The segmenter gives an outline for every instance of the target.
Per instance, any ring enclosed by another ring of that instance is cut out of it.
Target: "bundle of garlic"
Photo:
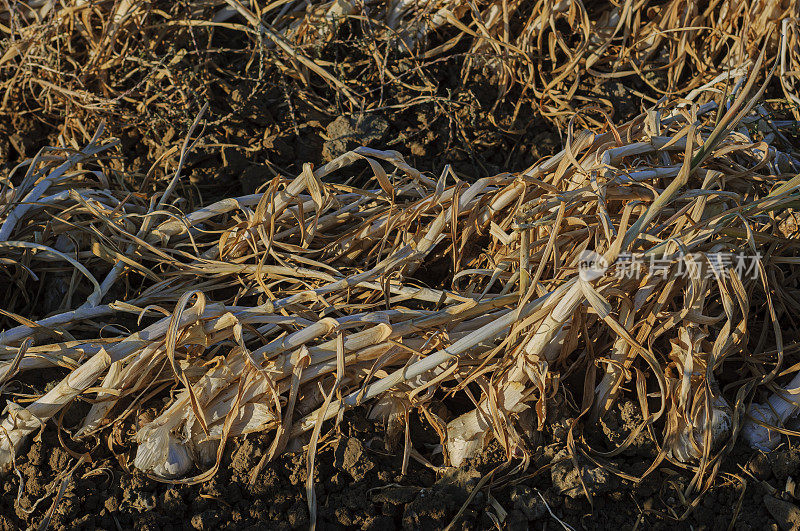
[[[455,466],[476,455],[493,436],[512,458],[528,451],[517,417],[531,407],[541,430],[548,424],[548,399],[563,386],[562,375],[582,370],[591,383],[597,366],[605,372],[599,383],[569,392],[584,393],[582,417],[603,417],[633,382],[644,420],[637,432],[662,433],[665,451],[673,460],[711,463],[735,443],[735,420],[754,390],[772,387],[792,363],[779,331],[799,290],[795,253],[800,245],[792,215],[800,195],[799,162],[783,141],[781,126],[762,111],[751,115],[759,95],[753,78],[740,84],[729,108],[667,103],[619,127],[600,132],[568,132],[567,148],[521,174],[502,174],[465,183],[446,170],[438,179],[415,171],[397,152],[358,148],[314,170],[309,164],[294,178],[275,177],[262,193],[225,199],[178,214],[173,185],[151,200],[121,188],[110,176],[99,153],[115,146],[95,139],[79,152],[52,151],[25,164],[0,189],[0,261],[18,288],[1,292],[6,330],[0,333],[0,381],[9,399],[0,428],[0,467],[7,471],[28,437],[79,396],[93,403],[73,438],[101,437],[131,418],[136,408],[168,395],[170,400],[151,420],[137,426],[135,466],[160,478],[205,477],[217,470],[227,439],[260,430],[275,434],[267,456],[315,441],[304,436],[347,408],[372,403],[371,415],[396,427],[416,407],[436,424],[447,460]],[[12,380],[18,374],[55,366],[65,369],[64,380],[24,407],[14,403]],[[455,419],[441,419],[431,411],[431,403],[463,392],[475,406]],[[743,430],[751,443],[763,425],[786,420],[792,412],[770,412],[753,408]],[[335,183],[361,166],[372,172],[371,187],[364,189]],[[49,306],[40,306],[37,295],[44,288],[56,294]]]

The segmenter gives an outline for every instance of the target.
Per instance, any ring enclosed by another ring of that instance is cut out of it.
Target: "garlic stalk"
[[[336,340],[329,340],[317,345],[310,344],[329,334],[338,324],[342,325],[356,318],[364,322],[377,321],[376,325],[345,336],[344,343],[348,372],[358,370],[359,364],[402,351],[390,338],[402,339],[406,348],[423,349],[425,342],[421,339],[404,337],[419,330],[452,320],[452,307],[427,315],[417,316],[415,312],[382,311],[333,319],[327,318],[254,350],[250,356],[260,369],[252,374],[240,390],[238,380],[243,374],[243,357],[238,352],[229,354],[229,367],[223,372],[213,369],[193,385],[196,406],[200,408],[207,424],[208,434],[201,430],[187,390],[181,392],[171,406],[158,417],[141,429],[137,437],[142,444],[155,437],[160,439],[158,443],[150,443],[139,451],[144,452],[139,462],[149,472],[157,474],[155,467],[168,457],[161,449],[168,447],[182,446],[193,461],[202,466],[215,459],[215,451],[226,417],[235,414],[230,430],[231,436],[268,429],[281,423],[271,405],[275,393],[281,395],[290,390],[294,349],[305,345],[312,361],[303,372],[299,383],[304,384],[336,371]],[[483,323],[482,317],[486,311],[508,301],[508,296],[476,304],[472,309],[460,310],[463,316],[474,315],[479,328],[470,332],[473,338],[485,328],[495,328],[498,322]],[[323,402],[323,396],[310,394],[301,401],[304,407],[297,410],[302,414]],[[154,462],[149,459],[154,447],[161,462]],[[496,315],[502,320],[509,320],[513,313],[505,309],[505,315]],[[410,380],[425,372],[409,372],[405,374]],[[482,340],[477,340],[463,351],[468,352]],[[238,397],[239,408],[233,412]],[[316,412],[307,416],[316,419]],[[419,361],[428,363],[428,357]],[[472,328],[464,322],[465,329]],[[170,428],[159,430],[163,425]],[[361,393],[350,395],[355,398]]]
[[[67,404],[95,383],[113,362],[123,359],[146,347],[164,339],[173,317],[166,317],[107,349],[103,349],[72,372],[46,394],[24,408],[6,407],[7,414],[0,424],[0,473],[11,468],[14,455],[28,436],[37,430]],[[179,328],[188,326],[202,319],[212,319],[223,313],[224,306],[216,304],[210,304],[201,309],[199,304],[184,311],[180,320],[177,324]]]
[[[518,357],[517,362],[502,381],[496,393],[504,399],[497,405],[502,407],[504,412],[519,413],[528,406],[521,405],[525,383],[531,381],[539,384],[549,370],[549,365],[555,361],[560,353],[566,339],[572,318],[579,305],[586,301],[588,293],[594,292],[591,283],[603,277],[608,267],[607,259],[592,251],[585,251],[578,258],[578,275],[546,296],[544,305],[554,304],[551,310],[538,325],[535,332],[523,349],[524,355]],[[477,408],[462,415],[449,423],[447,429],[448,433],[447,448],[451,462],[455,467],[464,460],[477,454],[483,446],[483,438],[491,425],[487,416],[490,410],[490,398],[485,396]],[[519,392],[510,392],[519,387]]]
[[[306,344],[331,332],[337,326],[334,319],[326,318],[284,338],[272,342],[254,351],[249,357],[258,367],[248,374],[241,349],[233,349],[227,359],[206,373],[193,387],[194,404],[188,390],[183,390],[169,408],[139,431],[137,438],[140,444],[137,454],[143,453],[141,463],[152,468],[141,470],[156,472],[153,466],[162,464],[168,455],[162,451],[158,453],[160,461],[149,459],[154,449],[162,449],[168,445],[182,447],[202,465],[214,456],[215,441],[221,438],[224,421],[230,414],[234,415],[229,433],[236,435],[263,430],[278,423],[279,419],[270,405],[275,393],[279,396],[289,390],[298,347],[311,354],[312,364],[303,371],[300,383],[305,383],[336,370],[335,351],[321,348],[333,342],[307,348]],[[360,361],[374,359],[397,347],[385,340],[391,328],[382,323],[360,332],[351,334],[345,341],[347,367],[351,369]],[[200,428],[195,407],[200,409],[208,430],[207,436]],[[325,398],[320,397],[318,403],[305,404],[307,408],[314,407]],[[179,439],[174,435],[181,430],[184,435]],[[239,378],[246,378],[244,385],[239,385]],[[161,440],[157,443],[148,442],[155,437]],[[232,410],[238,399],[239,409]],[[307,397],[313,402],[313,396]]]
[[[401,383],[410,380],[470,351],[475,345],[490,339],[494,339],[507,332],[517,321],[541,309],[554,293],[563,294],[572,283],[568,282],[552,292],[535,300],[516,310],[508,310],[491,322],[475,330],[447,347],[430,354],[409,366],[397,370],[385,377],[369,385],[365,389],[352,392],[341,400],[333,401],[325,411],[324,421],[336,416],[341,409],[354,406],[379,395],[384,392]],[[319,418],[318,410],[297,421],[292,428],[291,436],[295,437],[314,428]],[[499,297],[495,300],[501,300],[507,297]],[[515,300],[519,295],[513,295]]]
[[[97,144],[103,132],[104,128],[102,124],[97,130],[85,148],[67,157],[64,162],[47,175],[37,182],[27,194],[8,215],[0,227],[0,242],[4,242],[9,239],[17,224],[30,209],[34,208],[36,202],[47,190],[50,186],[59,182],[69,170],[83,160],[98,154],[115,146],[119,141],[114,141],[104,144]],[[33,184],[40,175],[38,171],[31,180],[28,175],[19,190],[24,190],[27,183]]]
[[[692,278],[686,289],[686,299],[691,310],[679,331],[678,337],[671,340],[672,348],[670,355],[671,362],[667,369],[671,374],[667,378],[671,399],[675,407],[669,409],[666,427],[666,443],[668,454],[682,462],[699,459],[718,448],[730,435],[733,422],[732,409],[722,396],[712,370],[708,370],[709,363],[713,363],[712,345],[704,339],[709,335],[705,327],[689,320],[693,315],[702,317],[709,279]],[[687,263],[699,269],[699,262],[690,256],[686,256]],[[707,438],[710,434],[710,445]]]
[[[191,399],[188,390],[184,390],[170,407],[156,419],[139,429],[136,436],[138,446],[134,465],[142,471],[149,472],[161,477],[170,478],[182,475],[190,468],[193,462],[190,452],[191,448],[191,424],[187,425],[184,437],[179,439],[176,433],[186,419],[181,413],[182,409],[192,410],[189,404]],[[224,387],[234,373],[241,373],[244,367],[243,357],[238,354],[238,350],[234,349],[229,356],[227,361],[220,362],[192,386],[196,402],[201,407]]]
[[[537,371],[547,371],[547,364],[556,358],[566,335],[566,324],[571,318],[579,304],[585,300],[581,286],[582,278],[575,278],[555,290],[544,298],[543,306],[550,302],[559,301],[538,326],[536,331],[523,350],[524,355],[519,357],[516,364],[499,384],[495,392],[498,397],[497,407],[504,412],[518,413],[527,407],[520,403],[524,396],[525,384],[528,379],[538,379],[536,375]],[[482,449],[485,437],[492,425],[491,418],[492,404],[489,397],[485,397],[476,408],[452,420],[447,426],[447,450],[452,466],[458,466],[465,460],[475,456]],[[544,364],[543,370],[537,367],[540,361]],[[551,347],[551,343],[557,344],[557,348]]]
[[[605,412],[612,408],[624,376],[624,369],[630,366],[633,360],[630,355],[631,345],[624,337],[618,337],[614,342],[610,358],[613,362],[607,364],[603,378],[596,388],[595,395],[595,417],[600,417]],[[661,282],[657,275],[648,275],[643,285],[634,295],[633,308],[623,304],[620,310],[619,321],[626,330],[630,330],[634,324],[636,313],[643,308],[647,300],[653,293],[655,289]]]
[[[492,403],[486,399],[481,401],[478,407],[458,417],[447,424],[447,439],[446,444],[449,458],[452,466],[460,466],[465,460],[475,456],[482,450],[487,436],[493,424]],[[522,383],[514,381],[508,381],[498,391],[497,410],[506,413],[520,413],[529,406],[521,404],[526,388]]]
[[[722,396],[717,383],[705,368],[709,355],[700,351],[706,334],[700,333],[691,337],[684,327],[681,332],[681,341],[673,340],[673,349],[671,357],[678,360],[678,366],[683,372],[680,379],[667,379],[674,385],[672,398],[676,407],[670,409],[667,420],[667,436],[668,453],[677,460],[684,462],[699,459],[706,453],[716,450],[730,435],[732,427],[732,410],[727,402]],[[710,430],[710,447],[706,447],[706,434]],[[708,377],[708,382],[703,381]]]

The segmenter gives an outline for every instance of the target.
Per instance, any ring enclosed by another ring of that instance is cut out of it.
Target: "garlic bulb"
[[[759,422],[770,425],[776,425],[779,421],[778,416],[770,409],[768,405],[752,404],[747,413],[749,418],[744,423],[741,432],[743,439],[748,443],[751,448],[765,452],[769,452],[777,448],[780,441],[780,434],[759,424]]]
[[[693,276],[685,289],[685,297],[688,308],[692,311],[683,321],[676,337],[670,340],[672,346],[665,375],[672,407],[668,411],[665,442],[669,454],[678,461],[685,462],[707,456],[721,447],[730,437],[732,429],[732,409],[722,395],[710,366],[720,362],[725,352],[714,352],[715,344],[707,340],[710,331],[703,321],[692,316],[703,316],[710,279],[701,275]],[[707,258],[688,255],[683,258],[691,271],[700,271],[706,264]]]
[[[742,435],[745,440],[752,448],[767,452],[775,449],[780,441],[780,433],[763,426],[757,422],[769,425],[777,426],[797,415],[800,411],[794,402],[800,401],[800,373],[798,373],[788,385],[778,393],[773,394],[769,399],[767,404],[753,404],[748,411],[748,415],[742,427]]]
[[[144,427],[137,434],[137,440],[139,444],[134,462],[134,466],[140,470],[151,473],[159,477],[170,479],[182,476],[191,468],[193,464],[190,452],[186,445],[171,433],[170,426],[166,425],[154,428]]]
[[[374,404],[368,416],[369,420],[381,420],[386,427],[386,436],[385,438],[387,446],[390,450],[394,450],[400,447],[406,425],[407,412],[410,406],[407,398],[400,393],[386,393]]]
[[[450,461],[453,466],[459,466],[467,459],[474,457],[482,450],[486,438],[491,434],[492,422],[492,408],[488,400],[484,400],[478,407],[452,420],[447,426],[447,438],[446,445]],[[498,411],[518,414],[529,407],[521,403],[525,392],[525,386],[517,381],[504,382],[497,391],[498,403]]]
[[[702,404],[696,408],[690,422],[682,422],[681,418],[678,423],[677,437],[670,449],[671,456],[682,462],[686,462],[701,458],[704,452],[706,428],[710,429],[711,435],[711,447],[708,452],[716,450],[730,437],[732,425],[732,411],[726,400],[720,396],[714,396],[712,400],[711,414],[707,416],[704,398],[701,398]]]
[[[667,434],[668,454],[683,463],[700,457],[717,449],[730,437],[732,426],[732,410],[719,391],[718,385],[706,368],[710,356],[706,351],[711,347],[704,340],[708,334],[694,326],[681,328],[679,339],[671,339],[672,347],[670,357],[673,361],[668,368],[673,374],[666,377],[674,407],[670,408],[666,428]],[[710,448],[706,448],[706,433],[709,429],[711,434]]]

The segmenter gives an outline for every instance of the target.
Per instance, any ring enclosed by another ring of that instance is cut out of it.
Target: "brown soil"
[[[387,452],[383,428],[366,418],[365,409],[350,411],[317,455],[315,478],[319,529],[430,530],[445,528],[469,499],[455,529],[493,529],[495,520],[504,515],[503,529],[560,529],[557,519],[575,528],[727,529],[734,522],[737,529],[791,528],[798,513],[792,495],[786,492],[787,480],[800,472],[800,449],[783,449],[767,456],[740,449],[726,461],[725,471],[703,497],[685,500],[682,494],[692,476],[672,466],[663,466],[638,483],[618,477],[606,468],[582,459],[576,469],[566,450],[567,418],[553,423],[542,432],[531,432],[532,457],[526,472],[512,470],[519,462],[506,463],[504,452],[493,442],[479,458],[460,468],[445,468],[435,471],[411,459],[406,474],[402,474],[402,450]],[[55,428],[51,426],[17,458],[17,473],[5,479],[0,504],[0,529],[36,527],[49,518],[52,529],[300,529],[308,527],[309,515],[305,493],[306,465],[304,452],[287,453],[265,467],[251,482],[251,474],[271,442],[267,435],[250,436],[229,444],[219,473],[212,480],[198,485],[170,485],[150,479],[122,462],[132,455],[130,446],[115,447],[116,458],[101,446],[92,450],[92,461],[73,468],[76,461],[66,448],[78,450],[75,444],[60,445]],[[654,444],[642,436],[612,464],[629,477],[643,474],[655,456]],[[638,420],[633,404],[625,401],[601,427],[611,437],[597,436],[597,450],[628,434]],[[428,456],[437,439],[432,430],[414,418],[412,443],[415,449]],[[495,470],[490,480],[470,499],[481,478]],[[79,419],[74,411],[65,414],[64,426]],[[581,477],[593,501],[590,505],[581,485]],[[119,436],[120,441],[132,434],[132,425]],[[689,510],[684,521],[677,520]]]
[[[428,530],[446,528],[469,499],[455,529],[561,529],[558,519],[575,528],[641,528],[743,529],[790,528],[798,521],[791,478],[800,476],[800,450],[784,449],[764,457],[743,448],[728,456],[715,482],[702,496],[683,497],[693,473],[665,463],[639,483],[612,473],[612,468],[583,459],[573,462],[567,451],[567,429],[575,412],[565,405],[542,432],[529,432],[530,461],[524,470],[513,469],[497,446],[491,443],[480,458],[459,469],[432,470],[411,459],[403,475],[402,445],[384,444],[385,430],[368,419],[364,408],[349,412],[318,453],[315,477],[319,528]],[[360,143],[401,152],[413,167],[439,175],[448,163],[460,178],[468,180],[505,171],[519,171],[562,148],[562,138],[554,125],[540,118],[533,101],[518,102],[519,93],[508,94],[496,108],[499,95],[493,79],[476,70],[465,83],[460,75],[463,58],[456,53],[426,67],[424,75],[439,82],[435,95],[415,100],[396,83],[380,87],[371,111],[346,113],[331,90],[317,87],[314,101],[304,98],[298,81],[284,82],[281,72],[268,70],[261,80],[230,78],[226,87],[212,90],[203,143],[189,157],[182,194],[197,201],[252,192],[276,173],[294,174],[307,162],[317,165]],[[306,467],[304,453],[288,453],[266,465],[252,482],[250,477],[272,440],[264,434],[230,442],[218,475],[201,485],[170,485],[152,480],[132,468],[134,425],[116,427],[111,450],[104,441],[73,442],[51,422],[37,439],[24,448],[16,463],[16,473],[3,478],[0,502],[0,529],[34,528],[48,521],[52,529],[305,529],[310,521],[305,492]],[[141,176],[166,149],[179,144],[200,105],[191,104],[174,116],[152,116],[152,127],[143,130],[108,116],[107,132],[122,139],[121,155],[125,167]],[[44,146],[55,144],[59,130],[57,117],[22,113],[0,121],[0,171],[6,172]],[[587,428],[586,439],[599,451],[620,443],[636,424],[636,407],[624,401],[607,421]],[[631,85],[644,92],[647,86],[631,78],[596,85],[588,79],[581,93],[602,95],[612,103],[615,123],[637,114],[643,105],[625,89]],[[628,477],[642,476],[657,455],[655,444],[643,434],[624,452],[608,463]],[[335,61],[343,78],[359,76],[354,66],[364,59],[358,47],[335,41],[319,52],[322,60]],[[439,438],[426,423],[414,417],[412,436],[413,448],[439,466],[442,454],[434,451]],[[78,402],[61,418],[64,429],[74,427],[87,405]],[[214,44],[235,49],[240,37],[219,31]],[[172,67],[185,72],[191,71],[191,55]],[[48,382],[27,381],[31,392],[41,392]],[[403,58],[392,58],[387,68],[402,71]],[[493,470],[495,474],[470,498],[479,481]],[[82,452],[90,459],[73,468]],[[233,66],[244,60],[237,54],[229,59]],[[52,382],[65,373],[50,371]],[[362,175],[353,174],[350,181],[357,184]]]

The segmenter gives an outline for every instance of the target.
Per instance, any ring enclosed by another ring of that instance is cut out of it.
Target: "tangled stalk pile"
[[[723,105],[663,104],[630,122],[598,133],[570,130],[565,150],[518,175],[501,174],[466,184],[447,168],[438,178],[416,172],[397,152],[358,148],[315,170],[308,164],[295,179],[274,178],[262,193],[226,199],[185,212],[176,193],[181,166],[164,192],[151,198],[129,189],[106,162],[116,143],[104,140],[101,129],[83,149],[50,148],[15,169],[0,187],[0,255],[4,288],[0,292],[6,328],[0,335],[0,385],[9,401],[0,424],[0,466],[9,471],[23,443],[77,399],[92,404],[72,440],[108,435],[141,407],[165,406],[136,432],[135,466],[162,478],[208,478],[217,468],[227,439],[259,430],[273,433],[269,459],[291,445],[306,445],[312,457],[325,420],[337,418],[346,408],[370,403],[373,417],[406,434],[405,456],[410,455],[408,414],[419,409],[439,433],[447,460],[456,465],[473,456],[494,436],[512,458],[528,452],[517,417],[531,407],[541,429],[549,420],[547,402],[564,388],[566,375],[582,373],[580,419],[600,418],[622,394],[638,399],[644,420],[640,428],[657,440],[663,457],[713,468],[732,446],[742,425],[751,444],[774,446],[784,425],[794,413],[791,389],[745,415],[751,401],[760,402],[796,370],[796,341],[783,335],[800,303],[795,209],[800,199],[800,164],[783,131],[787,123],[771,120],[752,78],[736,84],[735,98]],[[64,379],[40,396],[22,393],[17,378],[51,367],[63,368]],[[466,395],[474,402],[470,410],[450,420],[438,417],[432,403]],[[373,186],[364,189],[341,183],[368,168]],[[746,271],[718,257],[742,251],[752,260]]]
[[[438,0],[383,2],[344,0],[292,0],[262,4],[232,0],[211,0],[184,2],[142,1],[31,0],[0,6],[0,112],[13,116],[23,109],[60,124],[61,133],[85,143],[99,118],[114,116],[146,130],[158,116],[187,117],[220,94],[227,95],[241,80],[263,84],[271,72],[293,80],[306,99],[326,107],[333,98],[346,110],[363,111],[399,102],[383,102],[384,87],[389,84],[426,98],[437,93],[437,82],[425,72],[433,62],[458,59],[465,80],[477,69],[486,69],[501,98],[516,86],[520,101],[532,101],[542,115],[564,125],[576,110],[592,103],[610,114],[614,106],[605,94],[579,91],[583,80],[641,79],[643,92],[681,96],[720,80],[719,76],[734,68],[746,68],[762,48],[780,59],[778,76],[786,97],[795,104],[800,60],[797,1],[725,0],[707,6],[682,0],[585,4],[581,0],[495,1]],[[339,68],[335,45],[353,45],[366,51],[366,58],[357,69]],[[222,35],[240,34],[241,46],[219,40]]]

